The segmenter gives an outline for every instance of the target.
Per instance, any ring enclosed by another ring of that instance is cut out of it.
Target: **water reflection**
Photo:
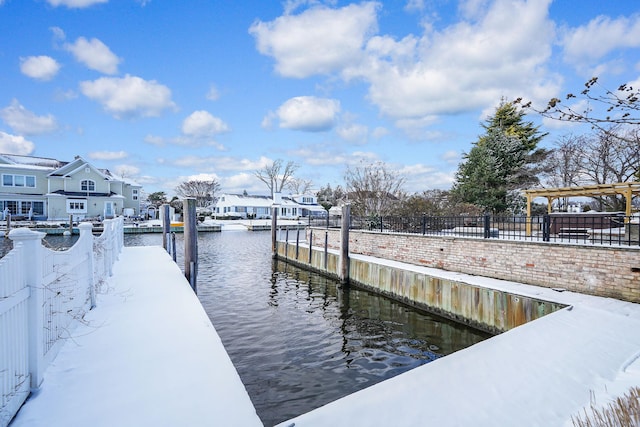
[[[486,339],[486,334],[424,313],[399,303],[357,288],[342,288],[334,281],[271,258],[270,232],[225,232],[219,233],[201,233],[198,238],[199,253],[198,296],[222,340],[265,426],[270,426],[304,413],[344,396]],[[162,245],[162,234],[125,235],[125,246]],[[47,244],[56,247],[67,246],[78,237],[46,236]],[[183,239],[179,233],[176,237],[178,264],[182,267]]]
[[[270,233],[222,233],[199,240],[199,252],[215,262],[209,265],[201,256],[198,287],[200,298],[246,386],[259,415],[267,426],[283,421],[373,384],[485,339],[487,335],[451,322],[433,317],[396,302],[356,288],[344,289],[325,277],[295,267],[284,262],[270,260]]]
[[[48,235],[43,238],[42,245],[52,250],[64,250],[74,245],[80,235],[65,236],[61,235]],[[13,247],[13,243],[11,239],[4,237],[4,231],[1,231],[0,240],[0,258],[7,254]]]

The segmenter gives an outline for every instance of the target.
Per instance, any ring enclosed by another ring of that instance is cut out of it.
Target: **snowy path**
[[[40,391],[25,404],[10,427],[35,426],[187,426],[262,426],[248,395],[217,334],[206,314],[176,265],[161,247],[126,247],[116,263],[107,294],[99,294],[98,306],[85,317],[86,323],[77,328],[47,371]]]

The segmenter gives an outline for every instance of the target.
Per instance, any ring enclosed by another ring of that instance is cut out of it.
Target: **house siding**
[[[116,177],[106,170],[102,171],[77,156],[72,162],[66,163],[51,159],[46,159],[24,156],[4,155],[0,154],[0,176],[9,175],[35,176],[35,187],[19,187],[4,184],[0,179],[0,206],[9,206],[12,214],[27,214],[21,206],[23,202],[25,207],[29,206],[27,202],[42,202],[44,206],[44,218],[40,217],[37,219],[66,220],[72,213],[75,219],[104,216],[106,203],[112,203],[116,215],[122,214],[125,208],[133,209],[135,214],[140,214],[140,203],[139,196],[141,187],[133,182]],[[138,200],[133,200],[133,189],[138,190]],[[83,189],[82,181],[90,181],[88,186]]]

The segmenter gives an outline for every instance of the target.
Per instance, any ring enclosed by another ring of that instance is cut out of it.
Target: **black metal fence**
[[[582,213],[578,214],[564,213],[556,213],[539,216],[497,216],[493,215],[471,216],[431,216],[425,215],[409,217],[388,216],[384,217],[351,217],[350,229],[376,231],[384,233],[402,233],[428,235],[457,236],[549,242],[572,243],[592,245],[613,245],[640,246],[640,216],[627,216],[617,213]],[[310,219],[309,225],[332,228],[341,226],[341,218],[332,216],[320,219]]]

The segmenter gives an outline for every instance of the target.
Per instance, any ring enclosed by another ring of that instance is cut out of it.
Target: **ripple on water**
[[[270,252],[270,232],[224,232],[220,233],[201,233],[198,238],[199,252],[198,295],[247,389],[259,415],[267,427],[309,411],[339,398],[485,339],[486,334],[431,316],[382,297],[354,288],[347,291],[339,289],[334,282],[318,275],[301,270],[282,262],[273,262]],[[182,235],[177,236],[178,255],[182,250]],[[133,244],[150,244],[138,237]]]

